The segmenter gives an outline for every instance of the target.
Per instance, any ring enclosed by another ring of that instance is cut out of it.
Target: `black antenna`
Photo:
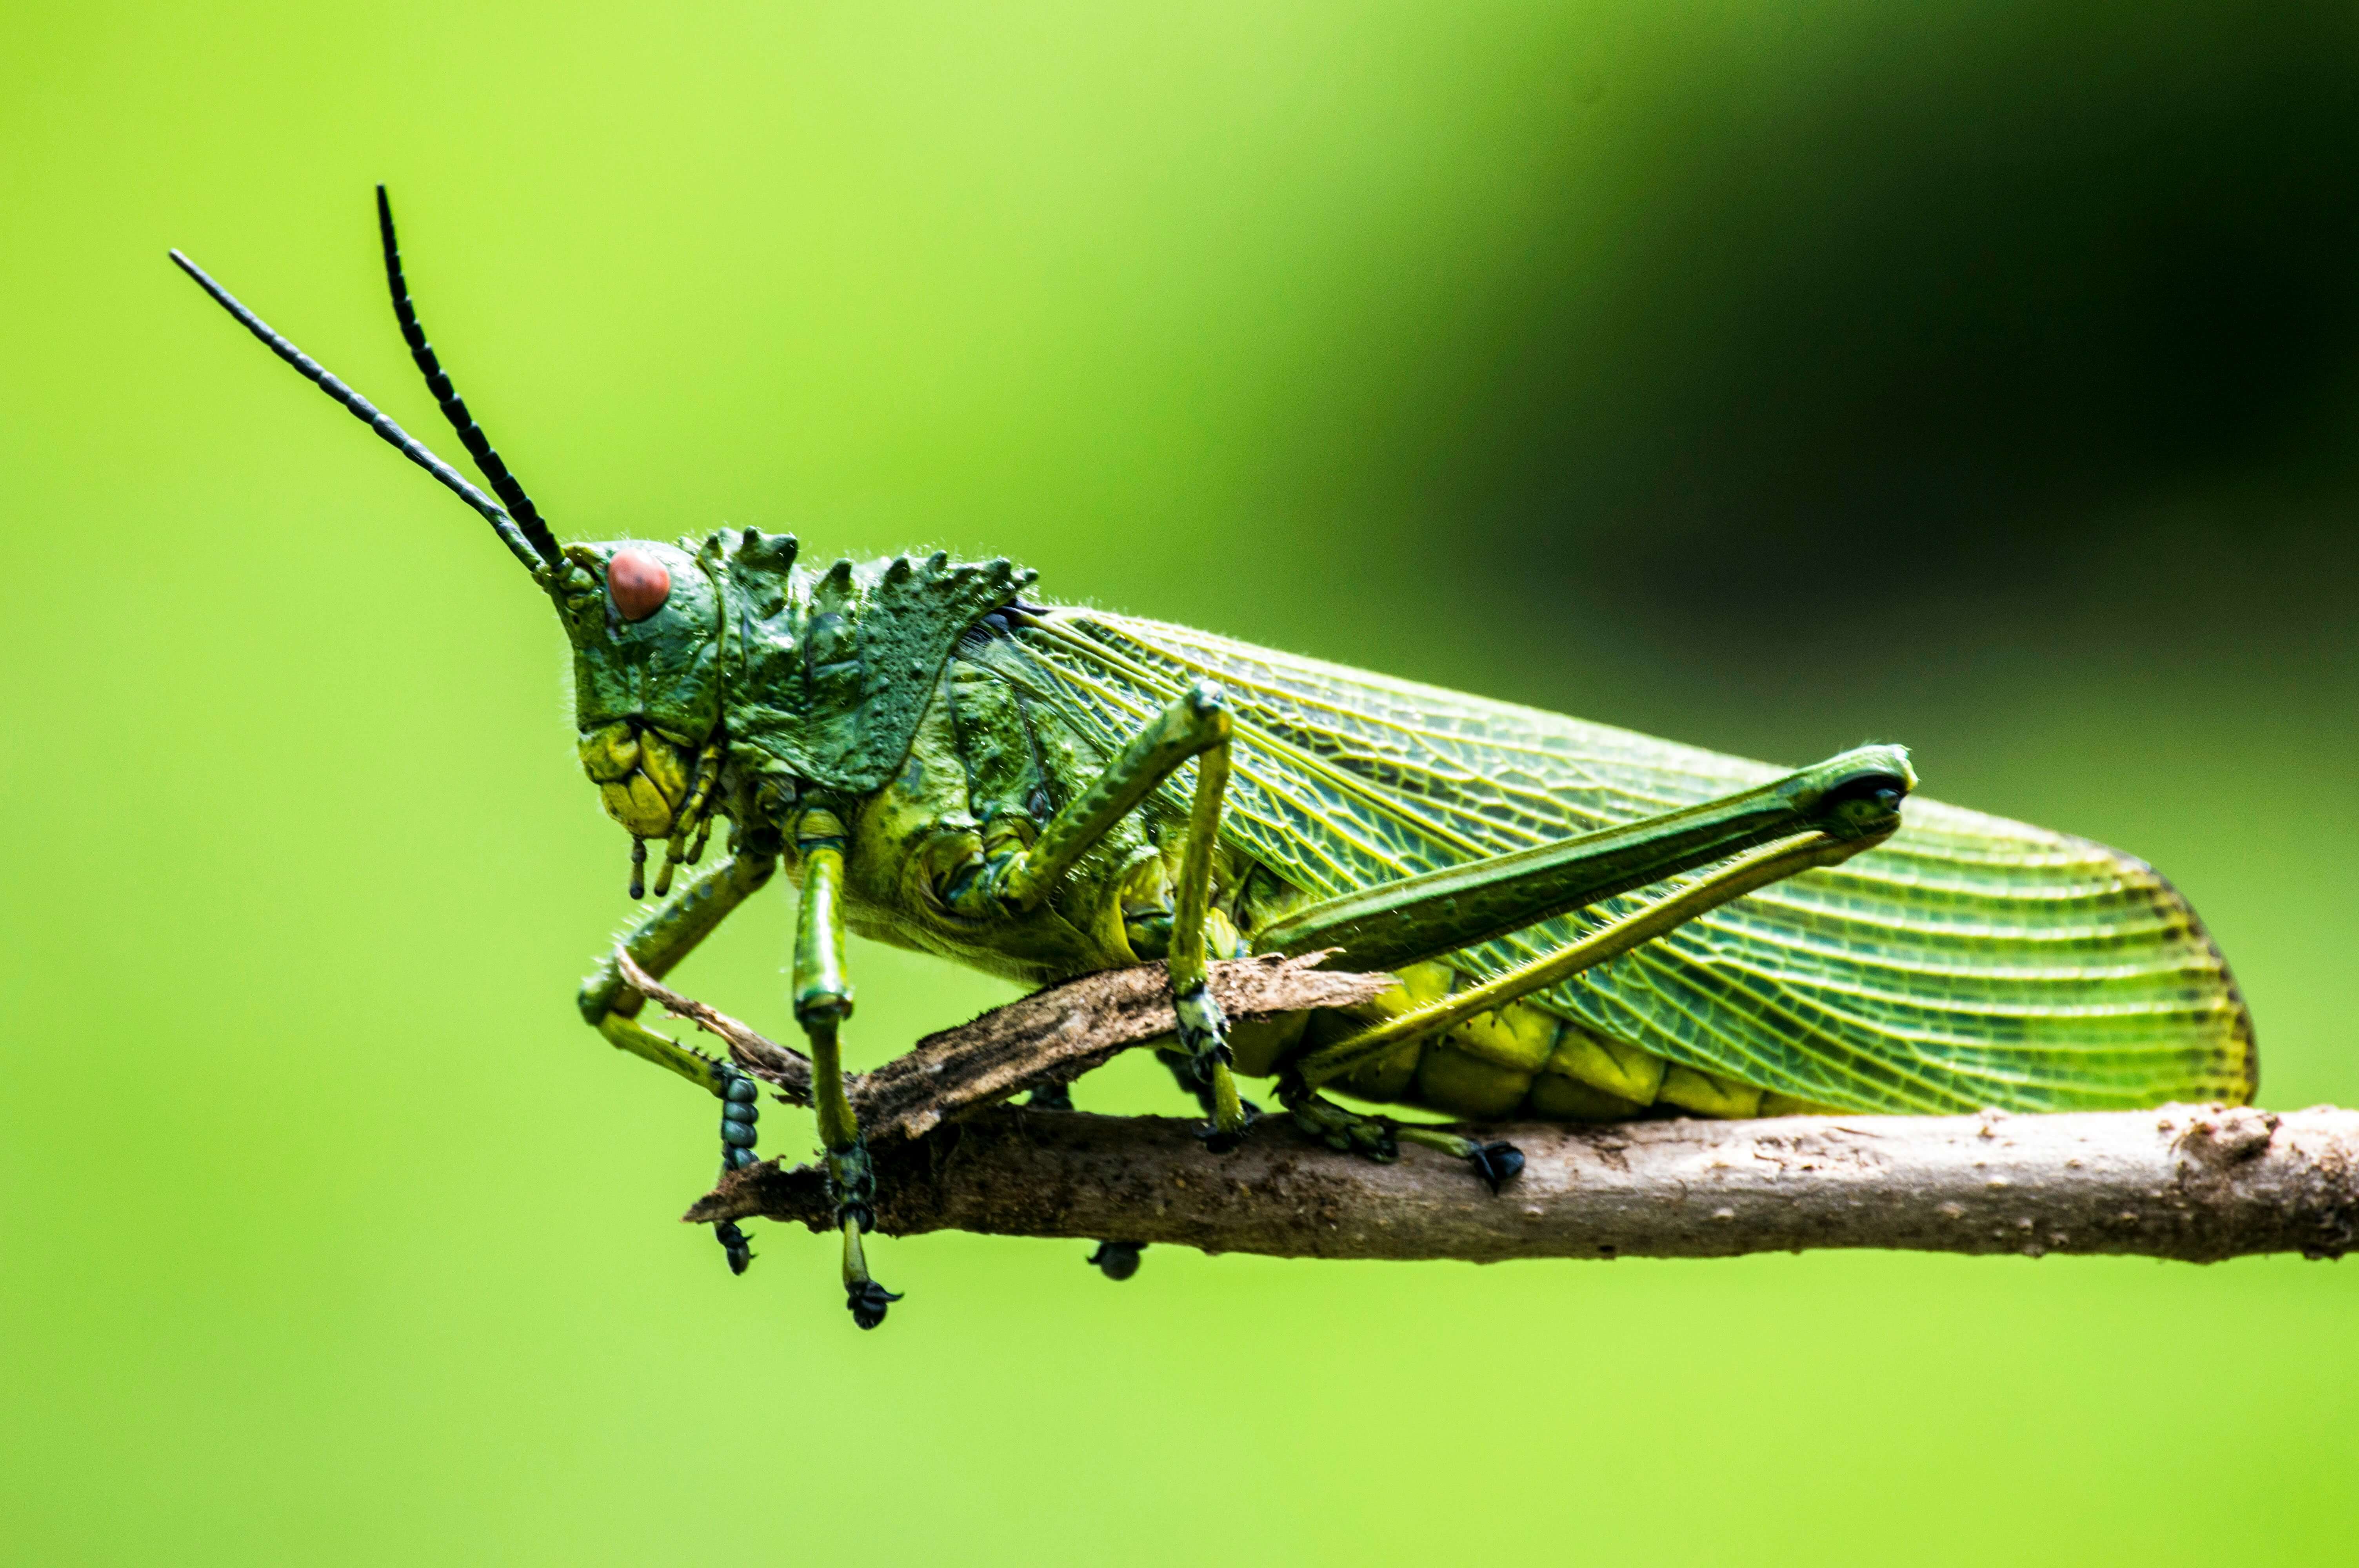
[[[283,360],[467,503],[487,519],[514,555],[538,575],[544,567],[510,516],[498,503],[400,428],[397,423],[258,318],[183,254],[174,248],[169,256],[221,306]]]
[[[386,186],[376,185],[376,200],[386,276],[396,313],[406,341],[429,389],[473,460],[513,516],[524,537],[552,563],[560,557],[558,541],[518,481],[515,478],[475,421],[442,367],[418,319],[407,288]]]

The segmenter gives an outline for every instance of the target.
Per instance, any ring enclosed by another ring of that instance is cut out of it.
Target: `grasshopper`
[[[571,642],[580,762],[631,843],[630,898],[643,899],[648,844],[664,845],[653,894],[622,939],[634,962],[660,978],[781,868],[799,894],[791,1001],[808,1048],[851,1315],[873,1328],[893,1301],[865,1261],[875,1180],[843,1083],[839,1035],[853,1010],[846,932],[946,957],[1031,986],[1156,958],[1167,960],[1178,1029],[1158,1051],[1201,1108],[1208,1151],[1233,1149],[1256,1118],[1237,1077],[1268,1077],[1287,1115],[1332,1148],[1385,1160],[1411,1141],[1461,1159],[1495,1191],[1522,1166],[1514,1146],[1350,1108],[1331,1097],[1419,1106],[1467,1120],[2131,1108],[2175,1099],[2249,1101],[2257,1074],[2252,1023],[2223,959],[2183,897],[2147,864],[2098,843],[1920,799],[1906,750],[1871,743],[1796,772],[1250,645],[1196,630],[1036,600],[1030,570],[934,556],[804,565],[795,538],[745,528],[693,539],[560,544],[469,413],[418,322],[382,186],[379,232],[397,319],[419,371],[491,492],[478,488],[255,316],[177,250],[171,257],[258,339],[477,511],[548,597]],[[1398,982],[1365,1009],[1230,1024],[1206,985],[1212,957],[1315,952]],[[582,1017],[604,1038],[721,1099],[723,1170],[752,1162],[756,1119],[752,1079],[641,1024],[643,1001],[609,958],[579,990]],[[1093,1260],[1115,1279],[1136,1269],[1136,1247],[1108,1242]],[[732,1270],[744,1270],[747,1238],[734,1224],[718,1228]],[[725,822],[723,853],[674,885]]]

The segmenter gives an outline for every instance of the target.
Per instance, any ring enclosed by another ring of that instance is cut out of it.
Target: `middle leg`
[[[1175,899],[1174,927],[1168,960],[1180,1051],[1195,1081],[1203,1087],[1210,1123],[1206,1130],[1207,1148],[1223,1153],[1237,1146],[1252,1119],[1236,1089],[1226,1037],[1228,1022],[1209,987],[1207,926],[1211,910],[1212,871],[1223,798],[1230,770],[1229,746],[1224,739],[1201,753]]]
[[[1235,1146],[1251,1117],[1236,1090],[1225,1044],[1226,1022],[1208,988],[1207,925],[1222,804],[1229,772],[1228,746],[1232,723],[1226,694],[1216,684],[1199,683],[1141,727],[1091,784],[1053,816],[1029,848],[984,860],[966,869],[941,892],[945,904],[962,914],[985,917],[1028,912],[1045,902],[1093,849],[1158,787],[1194,759],[1199,768],[1178,885],[1169,955],[1183,1077],[1201,1091],[1210,1119],[1206,1140],[1216,1151]],[[1055,1096],[1038,1103],[1057,1106]]]
[[[791,836],[803,871],[794,961],[794,1013],[807,1041],[812,1064],[813,1101],[842,1249],[842,1271],[847,1307],[860,1329],[872,1329],[884,1322],[889,1303],[902,1298],[879,1285],[868,1272],[863,1237],[873,1226],[875,1177],[844,1083],[838,1031],[853,1011],[853,991],[843,965],[846,931],[842,902],[847,833],[841,815],[816,803],[797,812]]]

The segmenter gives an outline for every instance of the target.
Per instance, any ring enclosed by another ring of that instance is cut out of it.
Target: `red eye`
[[[640,622],[656,612],[666,601],[671,586],[669,572],[661,563],[647,554],[626,549],[616,553],[608,563],[607,582],[609,595],[618,613],[627,622]]]

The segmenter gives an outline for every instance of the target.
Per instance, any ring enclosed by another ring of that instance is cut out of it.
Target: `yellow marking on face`
[[[627,720],[619,720],[580,737],[579,752],[584,771],[593,782],[603,784],[625,780],[639,766],[640,747]]]

